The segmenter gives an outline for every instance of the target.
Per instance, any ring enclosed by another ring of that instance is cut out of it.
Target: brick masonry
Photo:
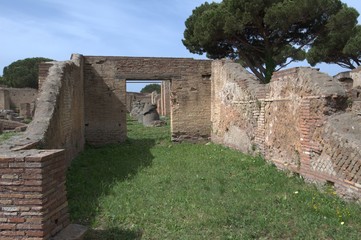
[[[85,137],[87,142],[94,145],[100,145],[108,143],[117,143],[126,140],[126,115],[127,109],[125,88],[126,80],[164,80],[170,84],[170,94],[171,133],[173,141],[209,139],[210,135],[210,106],[211,98],[210,93],[211,83],[210,79],[211,69],[211,61],[182,58],[153,58],[131,57],[101,57],[85,56],[84,79],[85,99]],[[167,111],[167,106],[166,102],[164,105]]]
[[[63,162],[65,155],[63,150],[26,150],[15,153],[0,154],[0,207],[0,239],[4,240],[11,239],[30,239],[35,240],[48,239],[69,224],[65,186],[66,166]]]
[[[231,62],[223,61],[214,61],[212,67],[212,141],[232,147],[251,154],[260,154],[283,170],[287,169],[300,174],[310,181],[334,183],[340,195],[356,199],[361,197],[361,157],[359,148],[360,143],[361,128],[359,110],[355,107],[358,101],[357,86],[352,87],[353,99],[348,93],[351,84],[346,85],[312,68],[294,68],[278,72],[274,74],[270,84],[260,85],[256,79],[239,65]]]

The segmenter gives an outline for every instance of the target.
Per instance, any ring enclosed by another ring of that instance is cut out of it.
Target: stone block
[[[19,111],[20,116],[24,117],[26,119],[30,119],[32,116],[31,111],[31,107],[30,103],[21,103],[20,106],[20,113]]]
[[[50,239],[53,240],[83,240],[88,228],[84,226],[76,224],[70,224],[53,238]]]

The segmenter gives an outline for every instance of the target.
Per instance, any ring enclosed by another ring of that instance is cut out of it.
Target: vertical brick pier
[[[66,165],[64,150],[26,150],[16,152],[0,153],[0,239],[4,240],[17,239],[26,239],[39,240],[48,239],[53,236],[69,224],[69,219],[67,211],[67,204],[65,184],[65,180],[67,164]]]

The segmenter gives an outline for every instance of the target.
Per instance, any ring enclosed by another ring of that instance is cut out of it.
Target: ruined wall
[[[65,184],[66,170],[72,158],[84,148],[84,116],[83,112],[84,106],[82,57],[74,54],[71,61],[53,63],[48,65],[47,76],[40,76],[47,81],[42,82],[34,118],[26,132],[15,137],[0,145],[0,201],[1,205],[0,214],[0,239],[30,239],[34,240],[49,239],[69,224]]]
[[[172,137],[174,141],[189,139],[207,138],[210,134],[210,87],[211,83],[209,79],[211,71],[211,61],[176,58],[154,58],[120,57],[99,57],[85,56],[85,109],[86,141],[95,145],[120,142],[124,141],[126,137],[126,110],[125,88],[126,80],[167,80],[171,81],[172,109],[171,125]]]
[[[78,153],[82,151],[84,146],[84,111],[83,68],[82,56],[73,55],[72,61],[58,62],[53,62],[49,67],[49,73],[46,78],[46,80],[41,86],[35,114],[33,121],[29,125],[27,133],[26,131],[27,138],[32,139],[36,138],[40,139],[41,148],[50,149],[66,149],[66,158],[68,162],[75,157]]]
[[[118,79],[116,76],[116,69],[117,71],[116,61],[108,60],[108,58],[96,57],[85,57],[84,76],[85,112],[85,138],[86,142],[92,145],[102,145],[112,143],[118,143],[123,142],[126,138],[126,81],[123,79]]]
[[[350,99],[349,103],[351,106],[351,110],[356,113],[361,113],[361,67],[359,67],[350,72],[350,76],[353,81],[353,85],[351,90],[350,91]]]
[[[9,91],[5,88],[0,88],[0,109],[10,109],[10,102]]]
[[[350,76],[353,80],[353,88],[359,87],[360,86],[361,88],[361,67],[359,67],[355,69],[350,72]]]
[[[37,89],[27,88],[0,88],[0,109],[10,109],[18,111],[20,111],[21,107],[21,105],[26,103],[31,105],[30,106],[29,112],[33,112],[37,95]]]
[[[212,77],[212,141],[219,143],[250,153],[260,153],[268,160],[276,164],[279,168],[286,169],[299,173],[311,180],[334,182],[341,194],[361,196],[360,187],[361,180],[357,176],[361,174],[359,151],[357,147],[359,136],[358,130],[360,126],[360,121],[358,115],[349,111],[349,100],[344,88],[337,80],[313,69],[307,68],[295,68],[275,73],[270,84],[260,85],[255,78],[238,65],[234,63],[216,60],[213,64]],[[347,135],[333,123],[338,121],[348,127]],[[345,140],[353,136],[352,143]]]
[[[253,153],[256,149],[256,145],[258,150],[263,149],[264,134],[262,130],[264,116],[264,101],[262,101],[267,92],[267,86],[259,84],[255,77],[249,73],[238,64],[227,61],[213,61],[212,67],[212,141],[232,147],[246,153]]]
[[[32,112],[34,109],[35,103],[37,96],[38,91],[37,89],[27,88],[8,88],[9,94],[10,108],[14,109],[19,111],[22,103],[29,103],[30,105],[30,111]]]

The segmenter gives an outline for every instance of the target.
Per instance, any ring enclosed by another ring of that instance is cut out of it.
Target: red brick
[[[43,224],[32,224],[24,223],[22,224],[18,224],[16,225],[16,229],[20,229],[33,230],[41,230],[45,227],[44,226]]]
[[[25,218],[9,218],[8,222],[9,220],[9,223],[21,223],[25,222]]]
[[[2,236],[25,236],[25,231],[1,231],[0,234]],[[3,239],[2,237],[1,239]]]
[[[26,231],[26,235],[30,237],[44,237],[45,235],[46,234],[42,231]]]
[[[3,230],[8,230],[15,229],[16,224],[1,223],[0,224],[0,233],[2,229]]]
[[[43,223],[44,219],[39,217],[30,217],[32,218],[27,218],[26,221],[28,223],[35,223],[39,224]]]

